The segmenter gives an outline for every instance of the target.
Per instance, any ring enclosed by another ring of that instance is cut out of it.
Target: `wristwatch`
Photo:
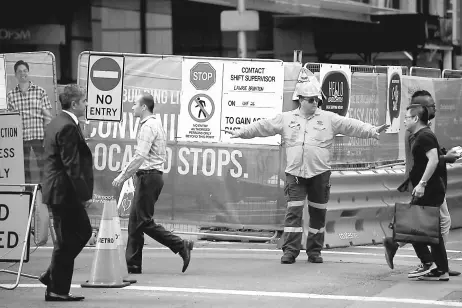
[[[427,181],[420,181],[419,184],[424,187],[428,186],[427,185]]]

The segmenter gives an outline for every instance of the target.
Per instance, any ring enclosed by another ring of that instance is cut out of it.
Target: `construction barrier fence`
[[[98,228],[104,202],[115,198],[111,182],[133,155],[139,119],[133,117],[131,110],[136,96],[143,91],[152,93],[156,102],[155,113],[160,119],[167,133],[168,145],[164,176],[165,185],[155,208],[156,221],[172,225],[179,224],[203,227],[262,230],[282,230],[286,206],[284,195],[285,170],[285,149],[277,144],[249,144],[220,142],[193,142],[179,139],[179,120],[184,112],[180,99],[182,95],[182,80],[191,76],[182,76],[185,60],[203,62],[220,61],[224,63],[242,61],[249,63],[279,63],[275,60],[214,58],[128,54],[112,54],[125,56],[122,122],[89,121],[81,120],[85,136],[94,156],[95,187],[92,205],[88,209],[93,227]],[[388,106],[388,66],[348,66],[351,76],[348,96],[345,97],[347,116],[375,125],[384,124],[388,118],[399,123],[397,132],[382,134],[380,140],[351,138],[337,135],[331,151],[331,159],[333,167],[331,200],[328,206],[326,244],[332,247],[347,243],[359,244],[379,241],[386,230],[378,222],[387,218],[395,202],[409,197],[399,193],[395,190],[404,176],[404,117],[405,109],[415,91],[424,89],[430,92],[436,101],[437,117],[432,124],[442,146],[448,149],[461,144],[462,118],[462,79],[456,78],[458,71],[437,72],[433,69],[401,67],[401,89],[399,111],[391,114]],[[448,204],[456,227],[462,215],[459,209],[462,205],[462,183],[460,163],[449,167]],[[282,112],[294,109],[298,104],[291,99],[302,63],[284,63],[283,99]],[[128,180],[120,195],[118,211],[121,218],[128,218],[135,181]],[[78,82],[86,87],[90,52],[82,52],[78,60]],[[57,87],[54,69],[46,73],[53,82],[47,93],[56,100]],[[319,78],[322,64],[318,63],[305,63]],[[10,90],[14,80],[10,75],[9,86]],[[91,53],[97,55],[109,55],[105,53]],[[122,220],[122,227],[126,226],[126,221]],[[253,115],[242,115],[243,119]]]

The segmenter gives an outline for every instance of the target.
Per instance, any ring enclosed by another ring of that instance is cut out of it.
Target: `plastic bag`
[[[46,244],[48,240],[50,223],[50,218],[48,208],[46,204],[42,203],[42,195],[40,189],[37,192],[35,203],[35,230],[34,241],[37,246],[42,246]]]

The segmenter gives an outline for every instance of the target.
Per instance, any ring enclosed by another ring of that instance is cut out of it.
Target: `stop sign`
[[[206,62],[198,62],[191,68],[190,73],[190,81],[193,86],[198,90],[207,90],[215,84],[216,80],[216,72],[210,63]]]

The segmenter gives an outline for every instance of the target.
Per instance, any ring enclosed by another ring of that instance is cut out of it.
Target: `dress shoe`
[[[179,254],[182,258],[184,263],[183,265],[182,272],[184,273],[188,267],[190,262],[191,256],[191,250],[193,250],[194,242],[190,240],[183,240],[184,245],[183,249],[179,252]]]
[[[308,258],[307,262],[312,263],[323,263],[323,258],[319,255],[310,255],[312,256],[308,256]]]
[[[62,295],[47,291],[45,294],[45,301],[80,301],[84,300],[84,297],[82,296],[77,296],[70,294],[70,293],[66,295]]]
[[[448,272],[449,274],[449,276],[457,276],[461,275],[461,272],[460,272],[453,270],[450,269]]]
[[[50,283],[50,277],[48,273],[49,272],[45,272],[41,274],[38,279],[43,285],[48,286]]]
[[[128,265],[127,268],[129,274],[141,274],[142,272],[142,270],[140,266],[132,265]]]

